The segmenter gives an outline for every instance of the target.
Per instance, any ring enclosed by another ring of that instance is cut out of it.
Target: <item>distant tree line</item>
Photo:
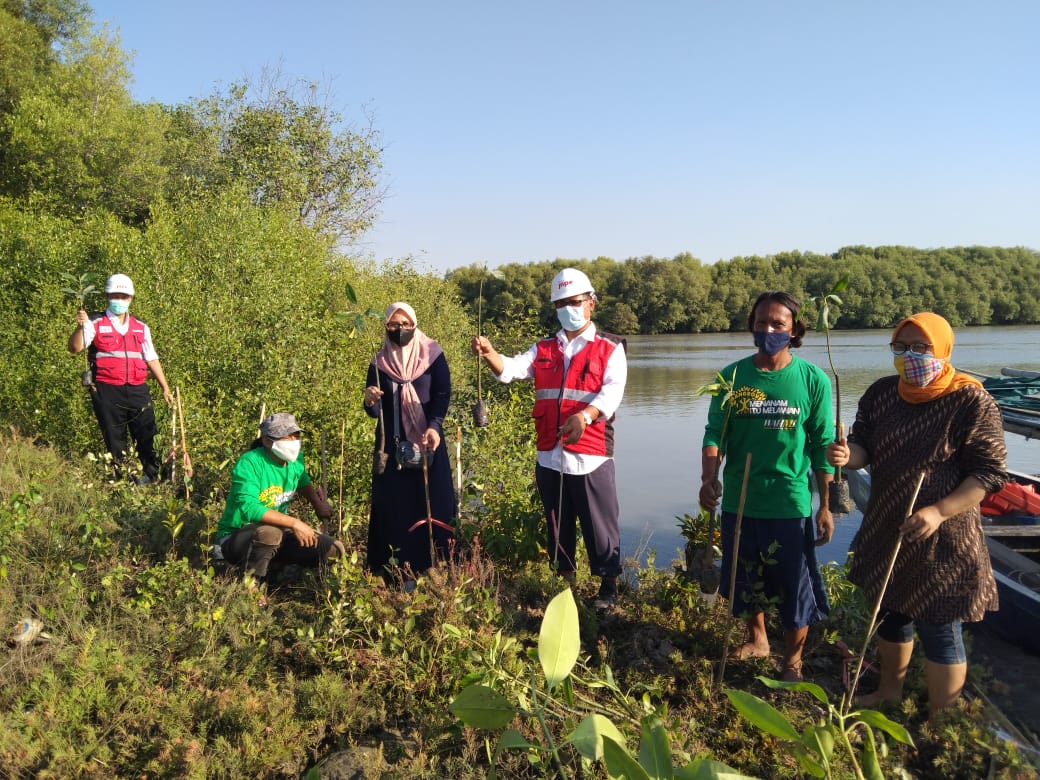
[[[942,314],[955,326],[1034,324],[1040,322],[1040,253],[1029,248],[973,247],[926,249],[898,246],[849,246],[829,255],[795,252],[734,258],[707,266],[686,252],[671,259],[647,257],[619,261],[608,258],[503,265],[492,273],[475,264],[448,273],[470,310],[476,313],[479,293],[483,284],[482,313],[489,322],[503,322],[525,312],[535,312],[546,328],[557,327],[547,293],[552,276],[562,267],[576,266],[589,274],[600,300],[596,318],[604,328],[622,334],[656,334],[736,331],[745,328],[748,306],[762,290],[784,289],[802,300],[828,292],[847,273],[850,279],[838,311],[840,328],[886,328],[915,311],[929,310]]]

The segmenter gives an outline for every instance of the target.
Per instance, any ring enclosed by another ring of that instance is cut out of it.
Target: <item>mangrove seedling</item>
[[[358,297],[351,284],[345,282],[344,287],[345,296],[353,307],[337,313],[336,319],[347,324],[350,328],[349,337],[354,338],[365,329],[366,318],[383,319],[383,313],[373,307],[369,307],[363,311],[358,306]]]
[[[637,704],[619,689],[608,666],[604,679],[581,680],[572,674],[580,653],[578,610],[569,587],[554,597],[547,607],[541,624],[537,652],[543,679],[539,680],[533,669],[527,682],[500,669],[495,677],[517,688],[517,705],[495,687],[479,682],[485,674],[470,675],[472,682],[461,690],[447,709],[465,724],[477,729],[501,731],[493,747],[488,743],[489,779],[497,778],[497,763],[504,750],[524,751],[532,768],[541,769],[545,776],[561,779],[587,776],[580,768],[572,774],[567,768],[574,764],[574,752],[580,762],[602,762],[609,777],[652,780],[706,778],[733,779],[746,777],[725,764],[701,757],[677,768],[669,737],[659,713],[650,711],[646,697]],[[610,715],[640,726],[641,738],[637,754],[632,753]],[[612,693],[615,707],[605,706],[583,692],[585,687]],[[563,721],[566,730],[585,707],[589,711],[561,741],[553,726]],[[510,725],[519,717],[531,723],[525,734]]]
[[[818,723],[811,723],[801,732],[770,704],[748,692],[728,689],[725,694],[741,715],[761,731],[790,743],[792,753],[805,773],[811,777],[828,778],[847,775],[835,771],[842,769],[841,752],[846,754],[856,780],[884,777],[874,729],[901,743],[913,747],[913,740],[906,729],[875,710],[861,709],[846,713],[832,704],[821,686],[807,682],[782,682],[759,676],[758,680],[770,688],[807,692],[821,703],[825,714]]]
[[[832,305],[842,305],[842,300],[838,295],[848,287],[849,277],[847,273],[838,280],[827,294],[812,297],[809,302],[816,304],[818,313],[815,330],[824,332],[826,340],[826,347],[829,365],[834,376],[834,395],[836,403],[835,428],[835,438],[839,441],[844,438],[844,426],[841,415],[840,378],[834,364],[831,347],[830,332],[836,318],[832,318]],[[836,467],[834,477],[829,486],[829,506],[832,513],[838,515],[848,514],[856,507],[852,500],[848,481],[843,477],[841,467]]]
[[[62,293],[78,302],[78,310],[85,311],[87,299],[91,296],[101,292],[96,283],[96,275],[88,272],[78,277],[70,273],[63,274],[63,281],[67,286],[61,288]],[[89,352],[85,352],[86,368],[81,375],[81,383],[85,388],[94,389],[93,373],[90,366]]]
[[[472,408],[473,423],[475,427],[485,427],[489,425],[489,420],[486,403],[483,398],[481,374],[481,359],[477,355],[477,399]],[[477,337],[482,336],[482,312],[484,281],[488,275],[501,279],[504,277],[500,270],[489,271],[485,265],[484,272],[479,282],[477,302]]]
[[[683,535],[687,540],[685,547],[685,554],[687,577],[696,576],[700,584],[701,590],[706,595],[717,593],[721,583],[721,572],[715,565],[716,554],[721,557],[721,552],[715,543],[716,528],[720,527],[715,512],[709,512],[702,508],[697,516],[707,524],[706,536],[702,542],[692,523],[681,524]],[[695,395],[708,395],[721,397],[721,404],[725,412],[718,451],[714,469],[713,481],[717,482],[725,452],[726,439],[732,406],[731,399],[736,372],[736,368],[728,381],[721,373],[716,373],[716,381],[696,388]]]

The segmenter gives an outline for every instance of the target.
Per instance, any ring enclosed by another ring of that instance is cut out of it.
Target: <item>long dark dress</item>
[[[394,400],[400,388],[398,383],[370,363],[365,386],[378,384],[384,395],[376,405],[365,410],[372,417],[378,417],[381,404],[386,431],[384,450],[387,454],[387,464],[383,475],[373,475],[366,565],[374,573],[384,573],[392,557],[401,567],[408,563],[415,574],[431,566],[429,531],[426,523],[413,531],[408,530],[417,522],[428,517],[423,469],[398,469],[395,453],[395,425],[401,439],[406,437],[400,417],[400,404]],[[441,433],[441,442],[429,466],[429,494],[433,518],[453,526],[456,506],[450,466],[442,425],[450,403],[451,382],[448,364],[442,353],[412,384],[420,400],[429,426]],[[449,532],[434,525],[434,537],[438,558],[447,558]],[[374,452],[379,448],[382,436],[377,422]]]
[[[860,400],[856,421],[848,440],[867,450],[871,475],[871,497],[860,528],[851,546],[850,580],[864,589],[869,604],[876,602],[917,478],[923,469],[926,474],[915,508],[927,506],[950,494],[968,475],[977,478],[990,493],[1000,489],[1006,480],[1005,465],[1006,452],[999,410],[987,391],[975,386],[964,387],[935,400],[918,404],[907,403],[897,394],[898,376],[875,381]],[[882,606],[917,620],[934,623],[981,620],[985,612],[998,609],[997,593],[977,505],[944,521],[933,535],[924,541],[903,541]]]

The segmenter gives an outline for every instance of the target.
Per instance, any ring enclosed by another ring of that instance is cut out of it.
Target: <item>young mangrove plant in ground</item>
[[[642,718],[638,718],[640,706],[628,699],[616,684],[608,666],[604,678],[582,681],[572,676],[580,651],[578,611],[570,588],[555,596],[546,609],[539,636],[537,655],[544,678],[541,685],[533,668],[528,683],[515,679],[518,704],[514,704],[494,687],[476,682],[464,688],[448,707],[465,725],[488,730],[503,729],[519,717],[536,722],[539,739],[527,739],[518,729],[508,728],[501,732],[488,756],[493,779],[499,755],[506,750],[527,751],[531,765],[542,767],[547,776],[568,778],[569,757],[564,750],[570,748],[586,762],[602,761],[611,778],[643,779],[743,777],[728,766],[706,759],[696,760],[679,769],[673,769],[673,755],[668,734],[645,696],[641,702]],[[610,718],[611,714],[640,723],[641,737],[638,756],[629,751],[626,739]],[[582,687],[610,691],[619,710],[609,709],[581,692]],[[557,742],[550,721],[563,721],[569,725],[583,710],[587,712],[562,742]]]
[[[880,754],[888,753],[883,744],[880,752],[872,729],[877,729],[899,742],[913,747],[913,742],[907,730],[875,710],[861,709],[846,713],[832,705],[823,689],[814,683],[802,682],[791,683],[758,677],[761,682],[771,688],[807,692],[822,704],[826,712],[825,716],[815,723],[811,723],[801,732],[773,706],[747,691],[727,690],[726,695],[744,718],[764,732],[790,743],[792,752],[805,772],[816,778],[834,778],[836,769],[842,767],[836,748],[845,752],[857,780],[881,780],[895,775],[882,771]]]

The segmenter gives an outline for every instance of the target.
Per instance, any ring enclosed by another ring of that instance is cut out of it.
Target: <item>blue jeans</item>
[[[889,611],[885,615],[878,629],[878,635],[887,641],[899,644],[913,642],[915,627],[923,647],[926,659],[934,663],[946,665],[964,664],[968,661],[963,641],[961,621],[940,624],[914,620],[902,614]]]

